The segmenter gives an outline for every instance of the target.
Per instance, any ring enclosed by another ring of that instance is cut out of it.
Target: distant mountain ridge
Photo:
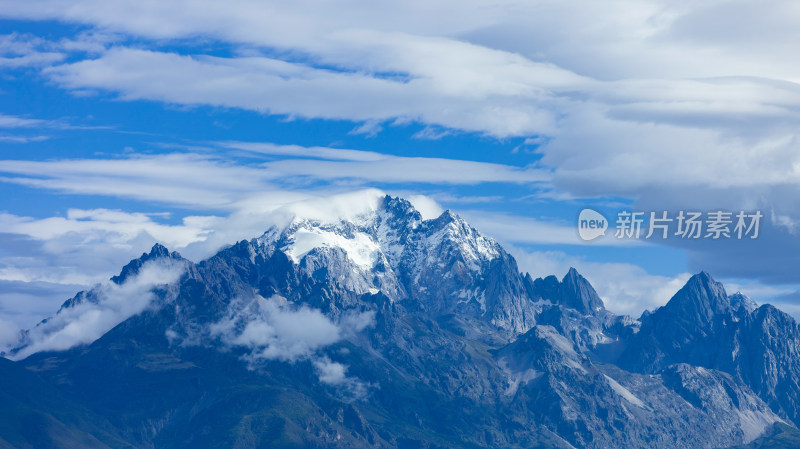
[[[111,282],[123,289],[153,275],[153,267],[174,267],[180,275],[168,283],[155,275],[147,302],[135,309],[117,306],[119,322],[95,341],[68,349],[40,351],[13,364],[27,368],[91,415],[106,417],[102,443],[115,447],[252,447],[477,448],[481,447],[624,448],[720,448],[748,444],[762,436],[786,441],[799,424],[800,330],[792,318],[769,305],[759,307],[744,295],[730,295],[705,272],[693,276],[666,305],[638,320],[609,313],[591,284],[573,268],[560,280],[553,276],[536,279],[519,272],[516,262],[501,246],[449,211],[425,221],[407,200],[386,196],[362,213],[340,220],[297,218],[252,240],[239,242],[196,264],[159,245],[124,267]],[[69,299],[54,320],[30,331],[12,357],[36,342],[60,336],[62,318],[104,311],[118,290],[98,287]],[[70,431],[97,434],[98,430],[81,420]],[[0,425],[0,437],[20,435]],[[51,447],[70,447],[66,438]]]

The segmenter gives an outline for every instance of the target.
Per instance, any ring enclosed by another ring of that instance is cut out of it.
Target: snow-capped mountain
[[[272,228],[255,240],[245,243],[253,261],[287,258],[297,283],[282,288],[297,289],[304,283],[311,289],[310,283],[344,290],[331,297],[335,303],[352,295],[375,294],[379,292],[393,302],[406,302],[405,307],[416,308],[438,314],[456,312],[482,318],[495,325],[513,332],[523,332],[533,326],[535,305],[530,305],[514,259],[494,240],[482,235],[458,216],[448,211],[434,220],[424,220],[408,201],[386,196],[378,207],[346,220],[327,222],[297,218],[283,229]]]
[[[696,275],[663,307],[637,320],[608,312],[589,281],[572,268],[561,280],[553,276],[537,279],[519,272],[515,260],[498,244],[449,211],[425,221],[407,200],[387,196],[345,219],[295,218],[253,239],[241,241],[196,264],[159,245],[124,267],[110,282],[70,298],[55,316],[27,332],[9,356],[17,360],[0,372],[21,387],[43,385],[58,391],[58,402],[35,401],[26,408],[36,430],[51,440],[51,447],[201,447],[528,448],[723,448],[759,441],[789,441],[797,436],[800,330],[792,318],[768,305],[759,307],[743,294],[730,295],[706,273]],[[31,429],[0,425],[0,441],[29,448]],[[0,417],[19,409],[16,395],[0,406]],[[81,419],[64,413],[72,400]]]

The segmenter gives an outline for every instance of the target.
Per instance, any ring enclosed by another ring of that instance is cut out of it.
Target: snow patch
[[[502,358],[498,361],[498,365],[508,378],[509,386],[505,389],[504,394],[506,396],[513,396],[517,391],[520,385],[523,385],[541,376],[543,373],[537,371],[533,369],[529,369],[519,372],[513,372],[508,366],[506,358]]]
[[[745,444],[749,443],[764,434],[768,426],[772,425],[775,421],[773,417],[763,413],[759,413],[752,410],[738,410],[738,415],[740,423],[740,428],[743,434],[743,441]]]
[[[616,381],[607,375],[604,375],[613,391],[624,399],[634,405],[644,409],[648,409],[642,400],[641,400],[628,390]]]
[[[356,265],[365,270],[371,269],[379,258],[380,248],[378,244],[371,239],[369,235],[362,232],[355,232],[351,239],[340,234],[314,227],[310,229],[304,228],[298,229],[294,234],[291,243],[282,249],[295,263],[299,263],[309,252],[316,248],[327,247],[338,247],[345,251],[349,260]]]

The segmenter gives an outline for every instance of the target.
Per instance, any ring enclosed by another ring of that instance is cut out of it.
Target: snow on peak
[[[742,310],[746,313],[750,313],[758,308],[758,304],[746,295],[740,292],[737,292],[729,297],[730,303],[734,311]]]
[[[425,220],[408,200],[385,195],[375,204],[369,204],[365,207],[351,206],[348,212],[335,220],[326,214],[296,214],[284,228],[272,227],[256,241],[263,247],[284,252],[294,263],[299,264],[314,249],[337,248],[343,250],[349,261],[363,270],[371,270],[378,262],[386,261],[391,266],[396,267],[402,259],[424,255],[420,262],[429,264],[440,263],[438,259],[445,252],[456,251],[471,270],[478,270],[483,262],[494,259],[500,255],[500,247],[493,239],[483,236],[457,215],[447,210],[436,218]],[[296,211],[301,212],[303,208],[297,207]]]
[[[499,257],[499,246],[493,239],[486,237],[481,234],[460,217],[447,209],[436,219],[427,221],[432,231],[426,238],[426,248],[437,249],[441,247],[442,242],[454,242],[458,251],[465,262],[474,267],[482,262]],[[435,257],[435,253],[431,252],[428,257]]]
[[[301,226],[291,234],[281,249],[291,259],[298,264],[312,250],[318,248],[328,248],[332,247],[342,249],[353,264],[365,270],[371,269],[380,258],[380,247],[373,237],[364,232],[356,231],[348,234],[337,232],[337,230],[313,225],[311,226]]]

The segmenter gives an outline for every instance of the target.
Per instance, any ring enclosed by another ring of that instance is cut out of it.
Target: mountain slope
[[[67,397],[35,374],[14,362],[0,358],[0,378],[3,386],[0,390],[0,447],[29,448],[127,448],[135,447],[122,439],[115,428],[102,417],[88,410],[76,400]]]

